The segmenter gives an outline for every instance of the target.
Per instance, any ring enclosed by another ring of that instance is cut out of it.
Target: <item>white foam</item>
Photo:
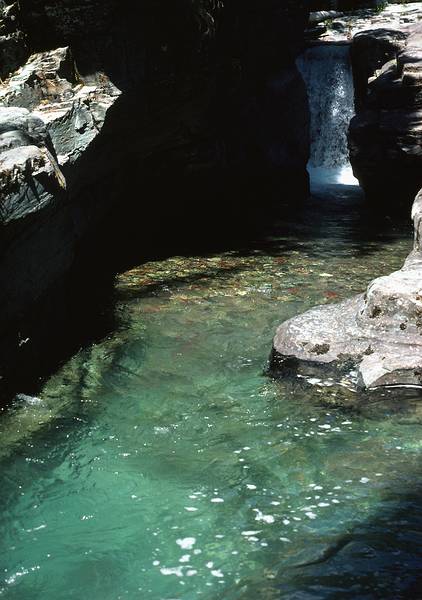
[[[212,570],[211,573],[212,576],[219,578],[223,578],[224,576],[224,575],[221,570]]]
[[[161,574],[166,576],[173,575],[177,576],[178,577],[183,577],[183,567],[176,567],[172,568],[161,568],[160,570]]]
[[[185,563],[189,562],[190,559],[190,555],[186,554],[187,555],[183,555],[179,560],[180,563]]]
[[[195,544],[196,542],[196,538],[192,537],[189,537],[185,538],[176,540],[176,544],[180,546],[183,549],[191,550]]]
[[[259,509],[254,509],[254,510],[257,514],[255,518],[256,521],[261,521],[267,523],[267,524],[271,524],[275,522],[275,520],[274,516],[270,515],[266,515],[262,513]]]

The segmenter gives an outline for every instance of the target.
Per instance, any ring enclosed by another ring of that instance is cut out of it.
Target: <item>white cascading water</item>
[[[355,114],[354,103],[354,87],[350,56],[350,46],[345,44],[320,44],[307,49],[297,60],[297,64],[307,87],[308,93],[311,117],[311,153],[308,167],[312,185],[329,184],[358,185],[358,181],[354,178],[348,155],[347,132],[350,121]]]

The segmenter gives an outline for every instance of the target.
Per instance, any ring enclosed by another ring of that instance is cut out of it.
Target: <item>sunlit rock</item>
[[[420,240],[422,216],[422,191],[415,200],[412,216],[415,232],[414,250],[408,257],[402,269],[387,276],[376,279],[369,284],[366,293],[341,303],[318,307],[285,322],[278,329],[274,340],[270,369],[276,377],[294,373],[308,373],[319,367],[324,366],[336,372],[350,372],[358,369],[357,385],[369,388],[388,385],[411,385],[422,386],[422,257]]]

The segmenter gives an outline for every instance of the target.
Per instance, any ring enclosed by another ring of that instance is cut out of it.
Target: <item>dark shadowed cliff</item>
[[[18,3],[0,0],[0,77],[0,220],[0,333],[6,349],[0,356],[0,364],[10,364],[18,356],[29,357],[40,341],[46,346],[51,337],[50,325],[54,322],[53,346],[68,336],[61,327],[87,311],[77,309],[78,302],[86,305],[99,276],[108,278],[130,260],[180,250],[192,244],[242,234],[272,207],[295,195],[303,198],[307,191],[308,113],[306,90],[294,62],[303,45],[303,33],[308,17],[307,2],[272,0],[144,0],[137,2],[110,0],[22,0]],[[71,330],[79,329],[79,322],[72,323]]]

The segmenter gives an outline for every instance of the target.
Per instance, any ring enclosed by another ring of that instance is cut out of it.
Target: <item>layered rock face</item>
[[[59,326],[77,295],[78,271],[82,266],[91,286],[92,265],[101,258],[103,272],[116,270],[121,246],[129,241],[152,254],[172,245],[178,237],[188,237],[205,221],[216,236],[227,215],[248,212],[247,195],[277,190],[277,201],[297,190],[304,195],[307,191],[308,113],[306,91],[295,65],[308,17],[307,2],[272,0],[174,0],[141,0],[135,3],[127,0],[0,0],[0,284],[0,379],[7,365],[42,342],[52,313],[57,313]],[[193,230],[185,224],[192,215],[195,220]]]
[[[104,76],[89,83],[79,80],[69,47],[32,55],[26,64],[0,86],[0,247],[2,255],[0,266],[0,307],[2,318],[7,324],[27,307],[29,298],[36,299],[44,293],[53,282],[69,269],[74,258],[76,240],[86,233],[87,225],[76,227],[71,203],[71,189],[68,189],[67,178],[77,167],[79,160],[101,131],[108,111],[120,95],[119,90]]]
[[[370,199],[382,203],[405,203],[412,199],[422,184],[422,25],[407,25],[399,29],[381,29],[365,31],[355,36],[352,48],[356,85],[357,116],[351,122],[349,135],[350,157],[355,174]]]
[[[170,162],[177,163],[177,172],[212,166],[231,166],[246,162],[253,168],[265,167],[302,169],[306,151],[305,94],[293,62],[300,48],[307,19],[306,2],[283,2],[279,0],[249,1],[179,0],[172,2],[145,0],[134,4],[128,1],[66,0],[22,0],[20,19],[30,47],[38,51],[70,45],[81,77],[103,72],[124,94],[128,109],[134,111],[127,97],[136,93],[136,111],[131,114],[131,131],[137,128],[136,150],[150,157],[157,171],[167,171]],[[292,108],[292,96],[301,112]],[[170,156],[154,158],[159,153],[168,152]],[[282,110],[275,110],[276,103],[281,103]],[[152,137],[156,134],[160,139],[154,144]]]
[[[414,249],[407,259],[402,269],[390,275],[375,280],[369,284],[366,293],[338,304],[317,307],[282,324],[276,332],[271,360],[271,371],[276,377],[293,371],[297,373],[308,374],[325,367],[332,372],[350,374],[360,387],[371,388],[389,385],[422,385],[422,194],[421,190],[414,203],[412,213],[415,235]]]

